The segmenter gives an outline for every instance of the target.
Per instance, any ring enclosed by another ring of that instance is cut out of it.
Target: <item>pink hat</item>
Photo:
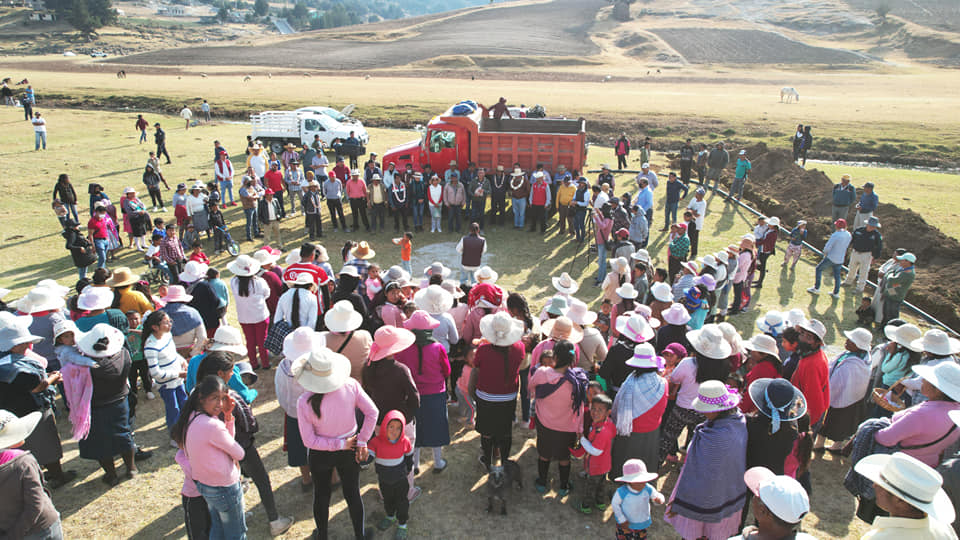
[[[188,303],[193,299],[193,296],[186,293],[185,288],[181,285],[169,285],[167,295],[162,298],[163,301],[167,303],[175,302]]]
[[[411,346],[415,341],[415,335],[408,329],[385,325],[376,330],[374,337],[374,342],[370,347],[368,364],[391,356]]]
[[[648,472],[645,463],[642,459],[628,459],[623,466],[623,475],[617,478],[616,481],[628,483],[643,482],[649,482],[658,478],[658,474],[654,472]]]
[[[417,309],[404,324],[404,328],[410,330],[432,330],[440,326],[440,322],[429,315],[426,311]]]

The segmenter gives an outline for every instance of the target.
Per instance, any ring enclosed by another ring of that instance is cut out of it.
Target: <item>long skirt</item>
[[[42,418],[34,430],[24,442],[22,449],[31,451],[39,464],[43,466],[57,462],[62,458],[63,452],[52,408],[48,408],[42,412]]]
[[[197,233],[202,232],[209,230],[208,210],[201,210],[203,211],[194,212],[192,216],[192,220],[194,228]]]
[[[829,408],[819,434],[824,436],[834,441],[843,441],[855,433],[860,422],[861,410],[862,404],[858,401],[848,407],[840,408],[829,407]]]
[[[629,459],[641,459],[646,465],[648,471],[656,471],[659,467],[658,453],[660,436],[659,429],[644,433],[633,433],[629,436],[616,436],[613,442],[611,476],[616,477],[621,475],[623,463]]]
[[[416,414],[417,435],[416,446],[428,448],[445,446],[450,444],[447,404],[447,395],[445,391],[437,394],[424,395],[420,396],[420,406]]]
[[[505,402],[490,402],[478,398],[476,401],[477,410],[476,429],[482,436],[501,438],[510,436],[512,432],[512,423],[515,415],[516,403],[516,399]]]
[[[80,457],[98,461],[112,458],[123,453],[135,449],[129,421],[128,399],[124,398],[113,403],[91,408],[91,422],[89,435],[78,442]]]
[[[671,516],[664,514],[664,521],[672,526],[683,539],[694,539],[705,538],[709,540],[726,540],[736,535],[739,529],[742,510],[739,510],[715,523],[698,521],[678,514]],[[679,476],[672,493],[668,500],[668,504],[675,499],[677,487],[680,483]],[[684,471],[682,469],[680,475],[682,476]]]

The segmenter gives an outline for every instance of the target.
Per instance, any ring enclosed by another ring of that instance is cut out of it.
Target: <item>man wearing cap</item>
[[[816,428],[829,407],[830,399],[830,389],[827,357],[823,349],[823,340],[826,333],[826,327],[817,319],[803,320],[799,326],[799,339],[796,350],[799,359],[795,370],[790,378],[790,382],[803,393],[807,404],[811,427]]]
[[[444,186],[450,183],[453,177],[460,178],[460,172],[457,167],[457,160],[451,160],[448,165],[448,168],[444,172]]]
[[[712,190],[716,191],[719,186],[719,179],[722,171],[729,163],[729,154],[724,148],[724,144],[722,141],[717,143],[715,148],[708,153],[707,162],[707,170],[705,187],[709,187],[710,179],[714,182]]]
[[[491,200],[491,204],[490,217],[491,223],[499,226],[503,224],[506,216],[506,199],[509,182],[511,178],[505,171],[503,165],[497,165],[495,173],[490,176]]]
[[[747,470],[744,475],[744,481],[753,495],[751,507],[756,524],[745,528],[742,534],[729,540],[814,540],[813,536],[799,531],[803,517],[809,512],[809,498],[803,486],[794,478],[784,475],[776,475],[770,470],[764,467],[754,467]],[[745,520],[747,512],[745,507],[743,515]]]
[[[694,199],[689,202],[687,208],[693,215],[694,221],[689,224],[687,233],[690,240],[690,258],[693,259],[698,256],[699,233],[703,228],[707,204],[704,198],[706,192],[704,188],[700,187],[695,192]],[[685,186],[689,181],[689,175],[686,181],[681,180]]]
[[[598,176],[596,185],[601,186],[604,184],[608,184],[611,189],[615,188],[615,178],[608,165],[604,163],[601,167],[601,171]]]
[[[839,219],[846,219],[850,208],[856,198],[856,191],[854,187],[851,183],[851,177],[848,173],[841,176],[841,183],[833,186],[832,195],[832,202],[833,206],[832,213],[832,220],[835,221]]]
[[[540,233],[545,235],[546,229],[546,208],[550,207],[551,197],[551,192],[544,172],[539,170],[533,173],[533,181],[530,188],[529,204],[531,211],[531,223],[530,232],[536,232],[538,221],[540,225]]]
[[[880,226],[879,220],[871,215],[865,222],[863,226],[856,228],[852,234],[850,259],[848,273],[842,285],[847,286],[856,283],[858,293],[863,292],[873,258],[879,257],[883,246],[882,236],[879,230]]]
[[[675,173],[672,170],[668,175],[668,180],[666,184],[665,215],[664,226],[660,232],[668,231],[671,224],[677,222],[677,216],[678,206],[681,199],[687,196],[688,192],[687,186],[679,181]]]
[[[641,172],[636,177],[637,184],[639,186],[642,179],[646,179],[650,190],[653,191],[659,186],[659,182],[657,174],[651,170],[648,162],[643,162],[641,166]]]
[[[840,218],[835,221],[835,230],[829,238],[823,249],[823,259],[817,266],[815,270],[815,285],[807,290],[813,294],[818,294],[823,272],[826,268],[831,268],[834,276],[834,289],[830,296],[839,298],[839,289],[841,282],[841,273],[847,250],[853,237],[846,229],[846,219]]]
[[[466,200],[466,191],[460,180],[459,172],[453,170],[454,174],[450,174],[448,183],[444,186],[442,195],[443,203],[448,212],[448,231],[460,233],[461,227],[462,210]]]
[[[284,176],[284,182],[286,185],[291,204],[291,215],[296,215],[296,201],[300,198],[301,194],[302,186],[306,183],[303,172],[299,169],[299,160],[295,159],[289,162],[289,167]]]
[[[899,317],[900,308],[915,278],[915,270],[916,256],[912,253],[907,252],[895,257],[896,263],[883,275],[882,304],[883,317],[881,327],[887,324],[891,320]]]
[[[169,164],[171,163],[170,157],[165,145],[166,141],[166,134],[162,129],[160,123],[154,123],[155,130],[155,134],[154,134],[156,146],[157,146],[156,155],[159,159],[160,155],[166,157],[166,163]]]
[[[857,229],[863,226],[868,219],[872,217],[877,208],[880,200],[874,191],[874,183],[868,182],[863,185],[863,192],[858,203],[855,207],[857,211],[855,218],[854,228]]]
[[[514,228],[519,229],[523,229],[525,225],[525,215],[527,202],[530,192],[530,183],[525,174],[518,166],[513,169],[508,182],[509,190],[512,201],[512,210],[514,217]]]
[[[321,204],[322,196],[320,192],[320,186],[316,180],[310,180],[307,184],[307,191],[303,193],[302,206],[305,218],[305,226],[311,240],[323,237],[322,226]]]
[[[360,171],[356,171],[349,172],[350,178],[346,183],[344,187],[345,191],[350,203],[353,225],[352,230],[355,231],[359,230],[359,219],[361,218],[367,233],[371,231],[367,215],[368,195],[368,191],[366,183],[360,179]],[[338,178],[340,173],[337,173]]]

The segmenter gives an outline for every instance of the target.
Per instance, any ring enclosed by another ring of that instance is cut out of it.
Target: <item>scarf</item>
[[[415,336],[415,340],[414,344],[417,348],[418,352],[418,375],[423,375],[423,370],[422,366],[423,360],[423,351],[426,346],[439,342],[433,337],[432,330],[425,330],[417,329],[412,331]]]
[[[63,379],[65,398],[69,406],[69,419],[73,427],[72,438],[78,441],[84,439],[88,436],[91,424],[91,404],[93,388],[92,378],[89,367],[82,366],[67,362],[60,368]]]
[[[650,410],[663,398],[667,385],[666,380],[655,373],[651,372],[638,376],[634,373],[630,374],[621,386],[615,397],[612,412],[616,425],[618,435],[629,436],[632,432],[633,421]]]
[[[502,290],[494,285],[486,283],[480,283],[471,288],[468,297],[468,305],[472,308],[476,306],[479,300],[483,299],[493,306],[500,306],[502,303],[502,298],[503,294]]]
[[[554,383],[544,383],[537,385],[535,393],[537,399],[543,399],[553,394],[565,382],[570,382],[573,388],[572,395],[572,407],[574,411],[581,411],[587,400],[587,387],[589,382],[585,372],[580,368],[570,368],[565,371],[562,377]]]

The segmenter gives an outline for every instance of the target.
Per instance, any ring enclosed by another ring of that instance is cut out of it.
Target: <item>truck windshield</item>
[[[307,131],[324,131],[325,129],[318,120],[314,119],[306,119],[304,123],[304,129]]]
[[[429,151],[432,152],[438,152],[444,149],[452,149],[456,148],[456,133],[452,131],[435,131],[430,134]]]

